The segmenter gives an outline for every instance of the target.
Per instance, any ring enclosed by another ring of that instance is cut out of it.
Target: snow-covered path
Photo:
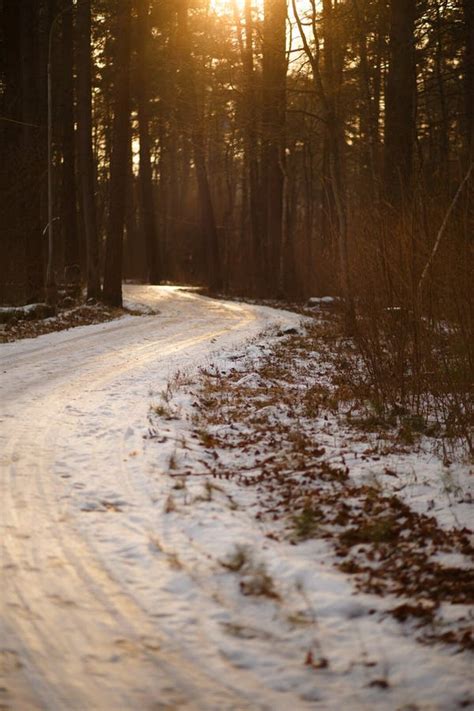
[[[148,572],[134,579],[134,540],[149,536],[143,502],[147,494],[134,477],[146,480],[152,468],[151,457],[136,461],[143,449],[143,438],[151,393],[161,391],[176,368],[189,368],[205,362],[220,349],[234,346],[273,323],[293,323],[297,317],[262,307],[216,302],[172,287],[127,287],[126,297],[159,309],[160,315],[132,317],[0,346],[0,707],[16,709],[81,710],[193,708],[218,709],[279,708],[279,701],[247,672],[243,682],[237,666],[208,668],[204,638],[202,664],[187,653],[186,644],[168,633],[161,620],[159,580],[163,563],[155,558]],[[114,560],[107,560],[104,553],[112,540],[123,547],[121,574],[116,574]],[[148,587],[156,586],[157,600],[153,610],[148,610],[138,589],[145,580]],[[94,536],[88,535],[87,518],[100,512],[107,525],[94,527]],[[129,564],[129,581],[123,572]]]

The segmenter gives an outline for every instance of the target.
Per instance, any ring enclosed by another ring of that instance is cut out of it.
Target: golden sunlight
[[[243,13],[245,5],[245,0],[210,0],[210,10],[219,15],[231,15],[234,11],[234,6],[236,6],[239,12]],[[264,0],[252,0],[252,8],[259,9],[263,9]]]
[[[220,16],[233,16],[235,7],[241,16],[244,14],[246,0],[209,0],[208,6],[210,11]],[[297,0],[298,11],[303,14],[311,10],[311,4],[310,0]],[[251,4],[252,10],[263,13],[264,5],[264,0],[251,0]],[[292,3],[288,1],[288,8],[291,20],[293,19]],[[321,10],[322,0],[316,0],[316,6],[319,12]]]

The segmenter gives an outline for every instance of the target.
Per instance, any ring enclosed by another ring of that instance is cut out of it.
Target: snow
[[[321,297],[310,297],[307,302],[308,306],[314,306],[329,305],[334,304],[338,302],[338,298],[330,296],[325,296]]]
[[[45,303],[32,303],[27,305],[19,306],[0,306],[0,314],[8,314],[14,311],[19,313],[30,314],[36,310],[45,306]]]
[[[214,301],[174,287],[126,286],[127,303],[136,311],[159,311],[159,315],[125,316],[120,320],[0,346],[0,529],[2,580],[0,608],[0,702],[18,709],[126,709],[130,708],[231,709],[391,709],[455,709],[470,700],[471,659],[443,645],[421,646],[409,629],[384,614],[395,601],[355,592],[350,579],[333,567],[334,555],[326,541],[315,539],[295,545],[286,537],[272,537],[279,524],[255,517],[259,507],[255,488],[206,476],[215,459],[195,434],[196,398],[200,370],[242,371],[241,386],[265,388],[265,380],[244,367],[267,351],[280,334],[301,324],[297,315],[255,305]],[[466,525],[469,518],[468,475],[461,464],[445,471],[437,458],[427,454],[394,459],[390,466],[412,472],[412,485],[399,493],[416,510],[434,512],[443,526]],[[330,456],[348,458],[357,478],[378,480],[385,486],[396,487],[401,483],[383,471],[390,464],[362,458],[360,448],[349,442],[342,426],[330,422],[331,430],[317,434]],[[234,457],[247,466],[245,452],[219,452],[223,465]],[[285,413],[273,405],[274,418],[284,422]],[[218,425],[220,432],[232,432],[233,422]],[[439,481],[433,510],[433,477]]]

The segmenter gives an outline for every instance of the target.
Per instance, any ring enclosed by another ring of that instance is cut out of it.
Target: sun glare
[[[219,15],[232,15],[234,11],[234,7],[237,6],[238,11],[242,13],[244,10],[245,4],[245,0],[210,0],[210,9],[214,12]],[[263,7],[263,0],[252,0],[252,7],[260,9]]]
[[[245,8],[246,0],[209,0],[209,9],[217,15],[222,16],[233,16],[235,7],[236,7],[240,15],[243,15]],[[311,5],[310,0],[297,0],[297,5],[301,13],[311,10]],[[262,14],[264,6],[264,0],[251,0],[251,8]],[[322,0],[316,0],[316,6],[319,12],[321,10]],[[290,16],[292,16],[291,1],[287,4],[290,11]]]

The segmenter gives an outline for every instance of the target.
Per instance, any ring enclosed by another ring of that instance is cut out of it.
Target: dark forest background
[[[468,0],[325,0],[320,3],[268,0],[261,4],[228,2],[228,14],[216,13],[207,2],[146,0],[1,0],[0,129],[0,226],[1,232],[0,301],[21,302],[43,300],[48,259],[47,124],[47,65],[51,52],[54,238],[51,279],[85,282],[89,295],[99,296],[103,279],[103,299],[119,305],[121,278],[206,284],[214,291],[285,298],[341,292],[349,303],[368,297],[369,288],[394,307],[421,287],[423,300],[460,304],[470,284],[472,193],[468,183],[457,200],[435,255],[431,255],[443,220],[472,162],[474,94],[474,7]]]

